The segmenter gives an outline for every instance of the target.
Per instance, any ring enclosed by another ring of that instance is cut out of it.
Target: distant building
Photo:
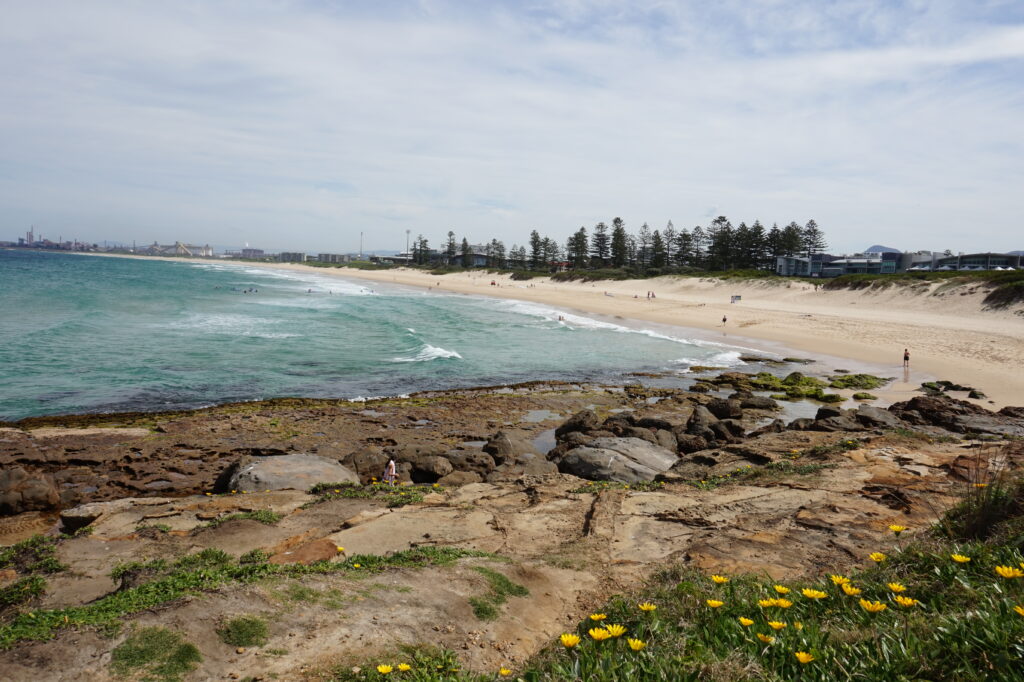
[[[895,252],[868,252],[841,256],[823,264],[820,273],[821,277],[832,277],[850,274],[895,274],[900,263],[902,254]]]
[[[264,257],[265,253],[263,249],[249,248],[243,248],[241,251],[241,257],[251,259],[260,258]]]
[[[347,254],[342,254],[320,253],[317,258],[319,262],[328,263],[349,263],[352,257]]]
[[[1011,270],[1020,269],[1024,264],[1021,255],[993,253],[983,253],[965,254],[961,253],[956,255],[936,257],[932,267],[932,271],[976,271],[999,270]]]
[[[179,241],[172,245],[160,245],[155,242],[150,246],[140,250],[143,253],[147,255],[166,256],[208,257],[214,256],[214,250],[208,244],[203,246],[186,244]]]
[[[824,266],[836,257],[822,253],[817,253],[810,256],[778,256],[776,264],[776,274],[783,276],[810,277],[821,277]]]
[[[303,252],[281,252],[278,257],[278,262],[296,262],[301,263],[307,261],[307,255]]]
[[[869,252],[834,256],[826,254],[815,254],[810,258],[802,256],[781,256],[777,258],[775,273],[784,276],[821,277],[834,277],[852,274],[893,274],[905,272],[952,271],[991,271],[1024,269],[1024,258],[1017,254],[981,253],[952,255],[947,253],[941,254],[928,251],[911,252]]]

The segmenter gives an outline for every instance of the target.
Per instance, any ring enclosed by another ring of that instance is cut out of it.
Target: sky
[[[332,253],[367,249],[405,249],[406,229],[438,246],[449,230],[472,241],[524,244],[533,228],[562,242],[572,232],[621,215],[629,229],[706,226],[715,216],[763,224],[817,221],[836,254],[880,244],[906,250],[1024,250],[1024,3],[1017,0],[629,0],[418,0],[246,0],[153,2],[145,0],[0,0],[0,240],[19,237],[31,226],[48,238],[202,243]]]

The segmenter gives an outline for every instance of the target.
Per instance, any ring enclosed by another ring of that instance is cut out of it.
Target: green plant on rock
[[[833,376],[829,384],[830,388],[845,389],[857,389],[868,390],[878,388],[893,380],[892,378],[883,378],[868,374],[858,373],[856,374],[846,374]]]
[[[852,397],[855,400],[865,401],[876,400],[878,397],[870,393],[864,392],[855,392]]]
[[[179,633],[169,629],[158,627],[147,627],[134,632],[121,644],[111,652],[111,671],[120,676],[142,675],[143,679],[158,682],[177,682],[196,668],[202,660],[199,650]]]
[[[474,567],[475,571],[481,574],[487,581],[490,589],[488,594],[480,597],[473,597],[469,600],[474,612],[478,619],[487,621],[496,619],[499,614],[498,607],[505,603],[509,596],[529,596],[529,590],[525,587],[512,581],[505,575],[492,569],[484,567]]]
[[[268,525],[272,525],[278,522],[283,516],[271,510],[264,509],[230,514],[213,520],[206,524],[205,528],[215,528],[230,521],[239,520],[253,520]]]

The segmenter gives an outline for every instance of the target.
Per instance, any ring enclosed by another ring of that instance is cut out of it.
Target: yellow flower
[[[1024,606],[1016,605],[1014,607],[1014,611],[1019,614],[1019,615],[1024,616]]]
[[[906,591],[906,587],[900,583],[896,582],[887,583],[887,587],[894,593],[901,593]]]
[[[498,674],[502,677],[506,677],[512,674],[512,670],[504,667],[501,667],[498,672]]]
[[[995,572],[1003,578],[1010,579],[1024,577],[1024,571],[1015,567],[1007,566],[995,566]]]
[[[841,585],[849,583],[851,579],[840,575],[836,575],[834,574],[829,576],[832,582],[836,585]]]
[[[877,563],[881,563],[887,559],[887,557],[884,553],[878,552],[874,552],[869,555],[869,558]]]
[[[575,634],[565,633],[560,636],[560,641],[562,645],[566,648],[572,648],[576,646],[580,641],[580,637]]]
[[[718,608],[722,606],[725,602],[718,600],[709,599],[705,601],[707,605],[712,608]]]
[[[827,593],[817,590],[808,588],[804,588],[801,592],[805,597],[812,599],[822,599],[827,598]]]
[[[777,621],[769,621],[767,624],[773,629],[777,631],[782,629],[786,627],[786,623]]]
[[[208,496],[212,496],[212,493],[208,492],[206,492],[205,495]]]
[[[889,530],[898,536],[903,531],[907,530],[907,527],[900,525],[893,524],[888,526]]]
[[[802,664],[806,664],[816,659],[809,653],[801,651],[799,651],[794,654],[798,661]]]
[[[390,665],[382,664],[377,666],[377,670],[380,674],[385,675],[391,673],[394,668]]]
[[[648,602],[643,602],[638,605],[638,608],[642,611],[651,612],[657,609],[657,607],[655,604]]]
[[[862,608],[871,613],[878,613],[885,610],[888,607],[880,602],[872,602],[861,598],[859,602]]]
[[[971,561],[971,558],[967,556],[959,554],[952,554],[951,557],[955,562],[960,563],[966,563]]]
[[[619,637],[624,634],[625,634],[626,630],[624,626],[616,624],[611,624],[606,626],[607,631],[611,634],[612,637]]]
[[[608,630],[604,628],[593,628],[588,630],[588,634],[596,641],[602,641],[607,639],[612,636]]]
[[[763,608],[767,608],[775,606],[777,604],[777,600],[773,598],[768,599],[762,599],[758,601],[759,606]]]
[[[779,598],[774,600],[775,602],[775,606],[782,608],[788,608],[792,606],[792,602],[789,600],[783,598]]]
[[[751,619],[743,617],[739,617],[738,620],[742,626],[747,627],[753,624],[755,622]]]
[[[764,643],[769,644],[773,642],[775,638],[771,636],[760,633],[757,633],[757,637],[760,641]]]
[[[409,670],[413,667],[409,664],[405,663],[400,663],[397,667],[399,671],[400,671],[404,672]]]
[[[775,591],[779,594],[784,595],[790,593],[790,588],[785,587],[781,585],[774,585],[773,587]]]
[[[716,584],[723,584],[729,582],[729,578],[723,576],[717,575],[713,575],[709,578]]]
[[[861,594],[862,590],[853,586],[849,584],[843,584],[841,587],[845,594],[852,596],[856,596]]]
[[[600,613],[592,614],[589,617],[591,620],[597,622],[606,619],[606,614]]]
[[[802,630],[803,626],[802,622],[798,621],[794,621],[793,625],[796,630]]]
[[[894,598],[897,603],[903,607],[908,608],[914,606],[919,603],[918,600],[900,595],[896,595]]]
[[[435,483],[431,486],[434,488],[439,488],[440,486],[440,484],[439,483]],[[501,670],[505,670],[504,668]]]
[[[972,485],[974,486],[972,487],[979,488],[983,488],[987,487],[988,483],[976,483]]]
[[[647,644],[641,640],[638,639],[628,638],[627,641],[630,648],[634,651],[640,651],[645,648]]]
[[[335,488],[334,493],[340,493],[340,489],[336,489]]]
[[[357,563],[356,563],[352,565],[354,566],[352,567],[357,568],[361,568],[361,564]]]
[[[339,553],[341,553],[345,551],[344,547],[340,546],[336,546],[336,551]]]

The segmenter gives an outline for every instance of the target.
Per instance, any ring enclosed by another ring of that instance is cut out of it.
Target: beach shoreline
[[[591,282],[556,282],[546,277],[514,282],[508,274],[471,271],[438,275],[407,268],[376,270],[320,267],[288,263],[262,263],[90,254],[292,271],[342,279],[409,286],[432,291],[516,300],[633,323],[644,322],[699,331],[700,337],[734,345],[753,345],[771,352],[790,350],[848,369],[866,368],[897,379],[877,394],[885,404],[912,397],[924,380],[943,379],[984,391],[986,399],[973,401],[991,409],[1024,404],[1024,349],[1024,319],[1018,310],[982,311],[983,291],[907,291],[897,288],[878,291],[825,290],[808,283],[783,280],[728,281],[705,278],[666,276],[652,279]],[[908,373],[901,367],[904,347],[911,351],[911,366]],[[737,303],[730,303],[732,295],[741,297]]]

